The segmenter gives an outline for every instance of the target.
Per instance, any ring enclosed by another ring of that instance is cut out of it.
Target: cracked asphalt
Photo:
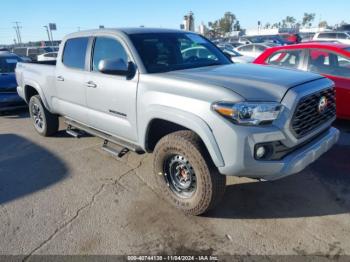
[[[164,201],[154,185],[152,170],[152,155],[129,153],[119,160],[101,150],[102,140],[88,136],[77,139],[65,135],[63,122],[59,134],[52,138],[43,138],[36,134],[26,112],[15,112],[0,116],[0,255],[27,255],[26,259],[39,254],[62,255],[116,255],[152,254],[223,255],[235,254],[270,255],[313,254],[335,256],[350,254],[350,122],[339,122],[335,124],[343,131],[339,143],[318,161],[301,173],[275,182],[258,182],[241,178],[229,178],[224,200],[219,207],[204,216],[198,217],[186,216],[174,209]]]

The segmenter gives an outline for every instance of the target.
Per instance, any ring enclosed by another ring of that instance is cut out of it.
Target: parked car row
[[[58,49],[58,47],[17,47],[12,50],[13,52],[14,53],[23,59],[29,61],[51,61],[56,60]]]

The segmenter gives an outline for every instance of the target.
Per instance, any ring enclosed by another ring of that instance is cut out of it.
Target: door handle
[[[86,85],[87,87],[96,88],[97,86],[93,81],[89,81],[85,83],[87,84]]]
[[[61,76],[57,76],[57,81],[64,81],[64,78]]]

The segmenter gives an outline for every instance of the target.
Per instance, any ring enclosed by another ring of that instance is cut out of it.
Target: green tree
[[[280,27],[280,23],[274,23],[273,25],[272,23],[272,28],[279,28]]]
[[[289,27],[293,27],[295,25],[296,21],[297,20],[293,17],[289,16],[287,16],[285,20],[285,22]]]
[[[313,20],[314,22],[315,17],[315,13],[304,13],[303,19],[302,20],[302,24],[304,27],[308,25],[311,27],[310,24],[312,25]]]
[[[212,35],[216,36],[223,35],[229,33],[230,33],[233,31],[234,27],[236,28],[238,24],[239,28],[240,28],[239,22],[236,20],[236,16],[232,13],[230,12],[226,12],[222,18],[213,22],[209,22],[208,25],[210,29]]]
[[[271,28],[271,24],[269,22],[265,24],[264,29],[268,29]]]
[[[225,33],[229,33],[233,31],[233,26],[236,19],[236,17],[233,13],[229,12],[227,12],[223,15],[225,16],[219,20],[220,27],[222,32]]]

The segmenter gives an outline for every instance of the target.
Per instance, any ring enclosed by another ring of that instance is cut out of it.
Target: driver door
[[[91,71],[87,80],[87,105],[89,109],[88,118],[90,126],[105,133],[130,141],[137,141],[136,114],[136,110],[138,79],[138,72],[131,80],[124,76],[110,75],[99,72],[98,66],[101,60],[108,59],[123,59],[126,63],[130,60],[130,56],[123,42],[113,36],[97,36],[94,40],[93,50],[91,56]]]

